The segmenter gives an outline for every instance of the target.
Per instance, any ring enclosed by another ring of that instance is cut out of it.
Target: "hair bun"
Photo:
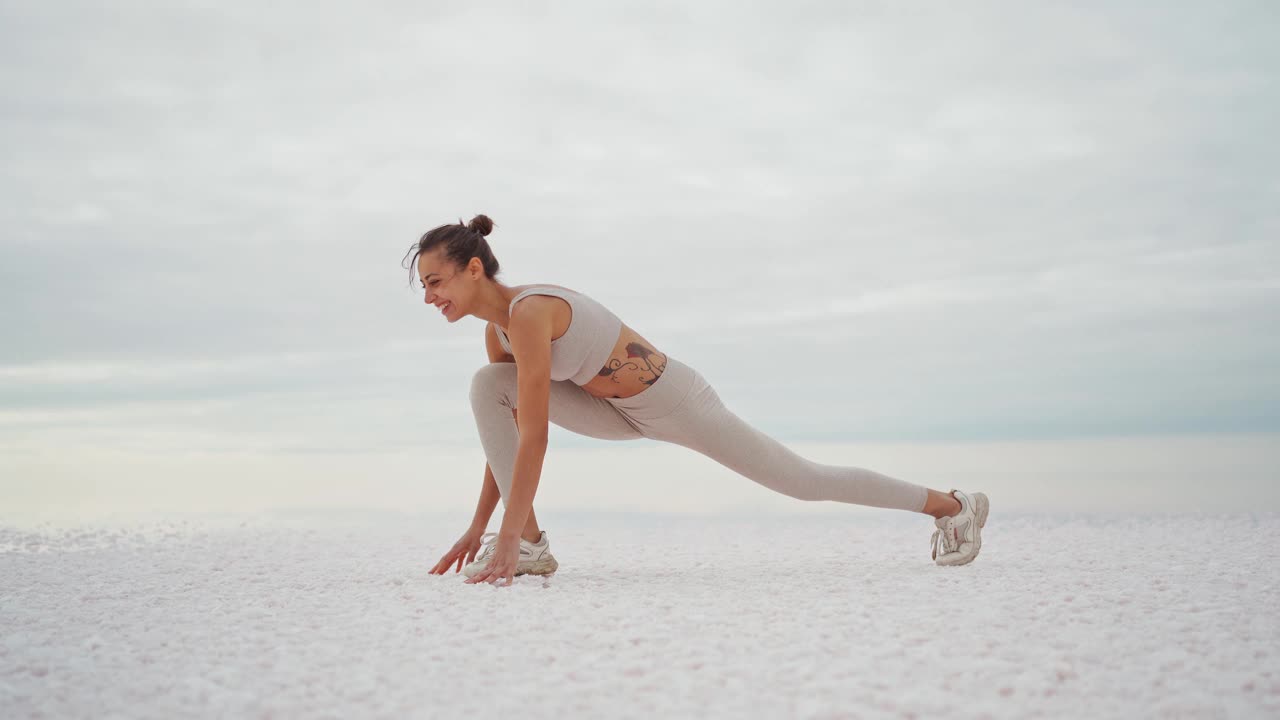
[[[483,236],[488,236],[492,230],[493,226],[493,221],[487,216],[483,214],[477,214],[468,225],[468,228],[479,233]]]

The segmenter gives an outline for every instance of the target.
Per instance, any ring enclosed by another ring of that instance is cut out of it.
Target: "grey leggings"
[[[918,512],[925,507],[927,488],[865,469],[817,463],[800,456],[775,439],[759,431],[730,411],[699,372],[670,356],[664,371],[651,386],[629,398],[597,398],[569,380],[550,382],[549,421],[578,434],[606,440],[626,440],[644,437],[689,447],[771,490],[802,500],[825,500]],[[515,363],[492,363],[482,366],[474,375],[469,396],[483,449],[505,505],[510,492],[519,438],[517,423],[511,411],[517,408],[517,369]]]

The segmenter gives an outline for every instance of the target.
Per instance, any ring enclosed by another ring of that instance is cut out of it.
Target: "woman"
[[[989,504],[985,493],[941,492],[859,468],[821,464],[805,459],[733,414],[698,371],[663,353],[596,300],[564,287],[543,284],[510,287],[494,280],[500,268],[486,239],[494,224],[486,215],[478,215],[469,224],[443,225],[430,230],[410,249],[405,268],[415,270],[425,292],[425,302],[438,308],[450,323],[469,315],[487,320],[486,342],[490,363],[474,373],[469,396],[487,463],[483,488],[471,526],[430,572],[440,575],[456,564],[472,583],[507,581],[508,586],[518,574],[552,574],[559,565],[550,553],[546,532],[539,529],[532,505],[548,443],[548,422],[587,436],[611,440],[649,438],[686,446],[775,491],[803,500],[826,500],[920,512],[935,517],[932,557],[938,565],[966,565],[978,555]],[[499,497],[505,508],[499,532],[484,532]]]

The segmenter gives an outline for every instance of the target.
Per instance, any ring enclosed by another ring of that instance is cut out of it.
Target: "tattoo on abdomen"
[[[627,353],[627,361],[612,359],[598,373],[599,377],[611,376],[625,368],[631,368],[642,372],[647,371],[655,373],[652,378],[641,378],[641,382],[647,385],[652,385],[665,369],[666,361],[666,356],[638,343],[628,343],[626,347]],[[657,357],[661,358],[661,362],[654,362]]]

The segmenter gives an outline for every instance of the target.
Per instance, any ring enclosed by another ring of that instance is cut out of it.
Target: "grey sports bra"
[[[621,319],[604,306],[585,294],[559,287],[539,286],[524,290],[512,299],[509,310],[524,297],[535,294],[560,297],[570,304],[572,311],[571,321],[565,333],[551,342],[551,379],[555,381],[570,380],[580,386],[589,383],[610,358],[622,327]],[[495,324],[494,328],[501,345],[508,353],[512,352],[509,341],[504,331]]]

